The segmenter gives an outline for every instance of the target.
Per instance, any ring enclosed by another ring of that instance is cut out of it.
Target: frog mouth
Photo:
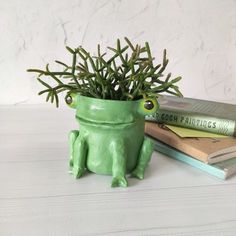
[[[117,126],[126,125],[134,125],[135,123],[135,121],[125,122],[119,122],[109,121],[111,122],[107,121],[103,121],[88,119],[86,117],[86,119],[79,116],[76,116],[77,119],[82,123],[84,123],[94,125],[98,124],[101,125],[108,125],[106,126],[111,125]]]

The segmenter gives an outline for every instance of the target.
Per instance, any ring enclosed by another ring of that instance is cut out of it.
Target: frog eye
[[[156,98],[146,98],[148,99],[144,99],[141,101],[140,108],[139,110],[141,114],[146,115],[150,115],[155,113],[159,107],[158,103]]]
[[[66,103],[69,105],[73,102],[73,99],[71,95],[69,93],[65,98]]]
[[[68,93],[65,97],[65,101],[69,107],[74,108],[76,108],[77,104],[77,96],[78,98],[77,94],[72,93]]]
[[[144,103],[144,108],[148,110],[152,110],[154,108],[154,104],[152,100],[146,100]]]

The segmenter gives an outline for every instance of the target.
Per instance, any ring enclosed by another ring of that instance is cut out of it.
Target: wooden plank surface
[[[128,177],[129,188],[110,188],[111,177],[97,175],[90,173],[76,181],[68,172],[68,151],[67,136],[69,131],[78,127],[74,118],[74,111],[66,108],[56,109],[46,106],[39,106],[25,105],[23,106],[1,106],[0,111],[0,236],[17,235],[31,236],[39,235],[148,235],[236,235],[236,176],[226,181],[220,180],[192,167],[166,157],[158,153],[154,153],[150,164],[146,172],[145,179],[141,181]]]

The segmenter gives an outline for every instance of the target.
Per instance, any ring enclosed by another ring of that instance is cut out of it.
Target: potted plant
[[[100,174],[108,174],[113,176],[111,186],[127,186],[126,174],[129,173],[133,176],[143,180],[144,175],[144,171],[150,159],[153,149],[152,142],[144,136],[145,115],[150,115],[156,112],[158,108],[157,95],[164,92],[179,96],[181,94],[176,84],[182,77],[171,79],[171,73],[164,77],[163,73],[168,63],[166,56],[166,50],[164,50],[162,63],[154,66],[154,59],[147,41],[144,46],[137,45],[133,45],[128,38],[125,38],[125,45],[121,46],[120,40],[118,39],[115,48],[108,47],[110,54],[101,52],[100,45],[97,48],[97,54],[93,56],[81,46],[74,49],[67,47],[66,48],[72,56],[72,61],[71,66],[59,61],[55,61],[62,66],[62,71],[51,71],[48,64],[45,70],[35,69],[30,69],[27,71],[38,73],[38,80],[45,88],[38,95],[47,94],[46,101],[54,102],[58,108],[59,102],[59,98],[58,94],[65,92],[65,101],[71,107],[76,109],[76,118],[79,123],[79,130],[71,131],[69,135],[70,155],[70,160],[69,164],[71,173],[77,178],[80,178],[86,170]],[[46,76],[47,81],[41,79]]]

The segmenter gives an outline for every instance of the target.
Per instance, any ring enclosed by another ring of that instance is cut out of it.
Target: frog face
[[[76,116],[79,120],[87,123],[91,122],[93,123],[117,125],[120,124],[130,124],[135,123],[136,120],[146,115],[150,115],[155,113],[159,107],[156,98],[139,99],[141,100],[130,101],[110,100],[93,98],[82,96],[78,94],[69,94],[66,98],[66,103],[72,108],[76,109]]]

